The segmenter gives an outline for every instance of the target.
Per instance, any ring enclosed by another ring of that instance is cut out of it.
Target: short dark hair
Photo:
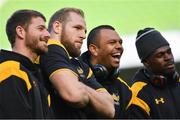
[[[15,42],[16,32],[16,28],[17,26],[21,26],[26,30],[28,27],[29,23],[30,23],[32,18],[35,17],[41,17],[45,22],[46,20],[46,19],[43,14],[37,11],[33,10],[25,9],[21,9],[23,10],[18,10],[12,14],[8,20],[7,19],[6,28],[6,33],[9,41],[11,45],[11,47],[13,47]]]
[[[55,21],[58,21],[62,23],[67,21],[70,11],[71,12],[77,13],[77,14],[82,16],[84,19],[84,12],[80,9],[76,8],[66,7],[67,8],[63,8],[55,12],[51,17],[49,21],[48,28],[49,33],[52,29],[52,26]]]
[[[96,44],[94,45],[99,46],[98,42],[97,41],[97,40],[99,36],[99,32],[103,29],[107,29],[114,30],[115,32],[115,28],[109,25],[102,25],[98,26],[92,29],[89,33],[87,39],[87,47],[88,49],[90,44]]]

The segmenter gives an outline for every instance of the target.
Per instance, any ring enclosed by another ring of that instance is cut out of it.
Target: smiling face
[[[50,35],[45,26],[45,21],[40,17],[33,17],[31,20],[30,25],[29,23],[28,27],[26,31],[25,38],[25,43],[26,47],[30,49],[33,52],[39,55],[39,54],[44,53],[48,51],[47,42],[50,36]]]
[[[146,67],[150,69],[156,74],[160,74],[173,73],[175,70],[175,66],[173,54],[172,55],[171,48],[168,46],[165,46],[158,48],[153,54],[146,59],[144,63]]]
[[[122,39],[121,39],[116,31],[109,29],[102,29],[100,32],[100,34],[97,39],[99,45],[96,50],[97,54],[96,57],[98,65],[99,64],[101,64],[105,66],[106,68],[111,69],[118,68],[120,63],[120,58],[123,52]]]
[[[68,52],[69,52],[70,56],[74,57],[78,57],[79,56],[81,52],[81,48],[83,43],[83,41],[86,37],[86,24],[84,18],[78,14],[74,12],[70,12],[68,18],[67,18],[68,20],[63,24],[61,40],[62,44],[64,45]]]

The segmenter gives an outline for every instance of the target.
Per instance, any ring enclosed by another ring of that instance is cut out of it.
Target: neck
[[[27,57],[28,58],[34,63],[34,62],[36,59],[38,55],[34,52],[27,48],[25,48],[18,46],[19,47],[16,46],[12,48],[12,51]]]
[[[98,62],[95,58],[94,59],[91,55],[90,57],[90,64],[93,66],[99,63]]]
[[[53,33],[51,33],[50,39],[59,40],[60,42],[60,35]]]

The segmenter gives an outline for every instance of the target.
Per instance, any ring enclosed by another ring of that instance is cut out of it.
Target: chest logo
[[[164,98],[157,99],[156,97],[155,102],[157,104],[164,104],[165,103]]]
[[[113,93],[112,96],[115,101],[119,101],[119,96]]]
[[[120,105],[119,100],[119,95],[117,95],[113,93],[112,96],[114,100],[114,104],[119,106]]]
[[[78,66],[77,70],[79,74],[82,74],[83,72],[83,70],[79,67]]]

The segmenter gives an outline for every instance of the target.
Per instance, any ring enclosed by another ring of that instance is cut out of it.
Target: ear
[[[25,37],[25,31],[23,27],[21,26],[17,26],[16,29],[17,36],[22,39],[26,38]]]
[[[98,56],[98,47],[96,45],[92,44],[89,45],[89,50],[93,56]]]
[[[147,59],[143,61],[143,63],[148,69],[149,65],[149,60]]]
[[[57,34],[61,34],[62,27],[62,23],[58,22],[60,21],[55,21],[53,24],[53,31]]]

